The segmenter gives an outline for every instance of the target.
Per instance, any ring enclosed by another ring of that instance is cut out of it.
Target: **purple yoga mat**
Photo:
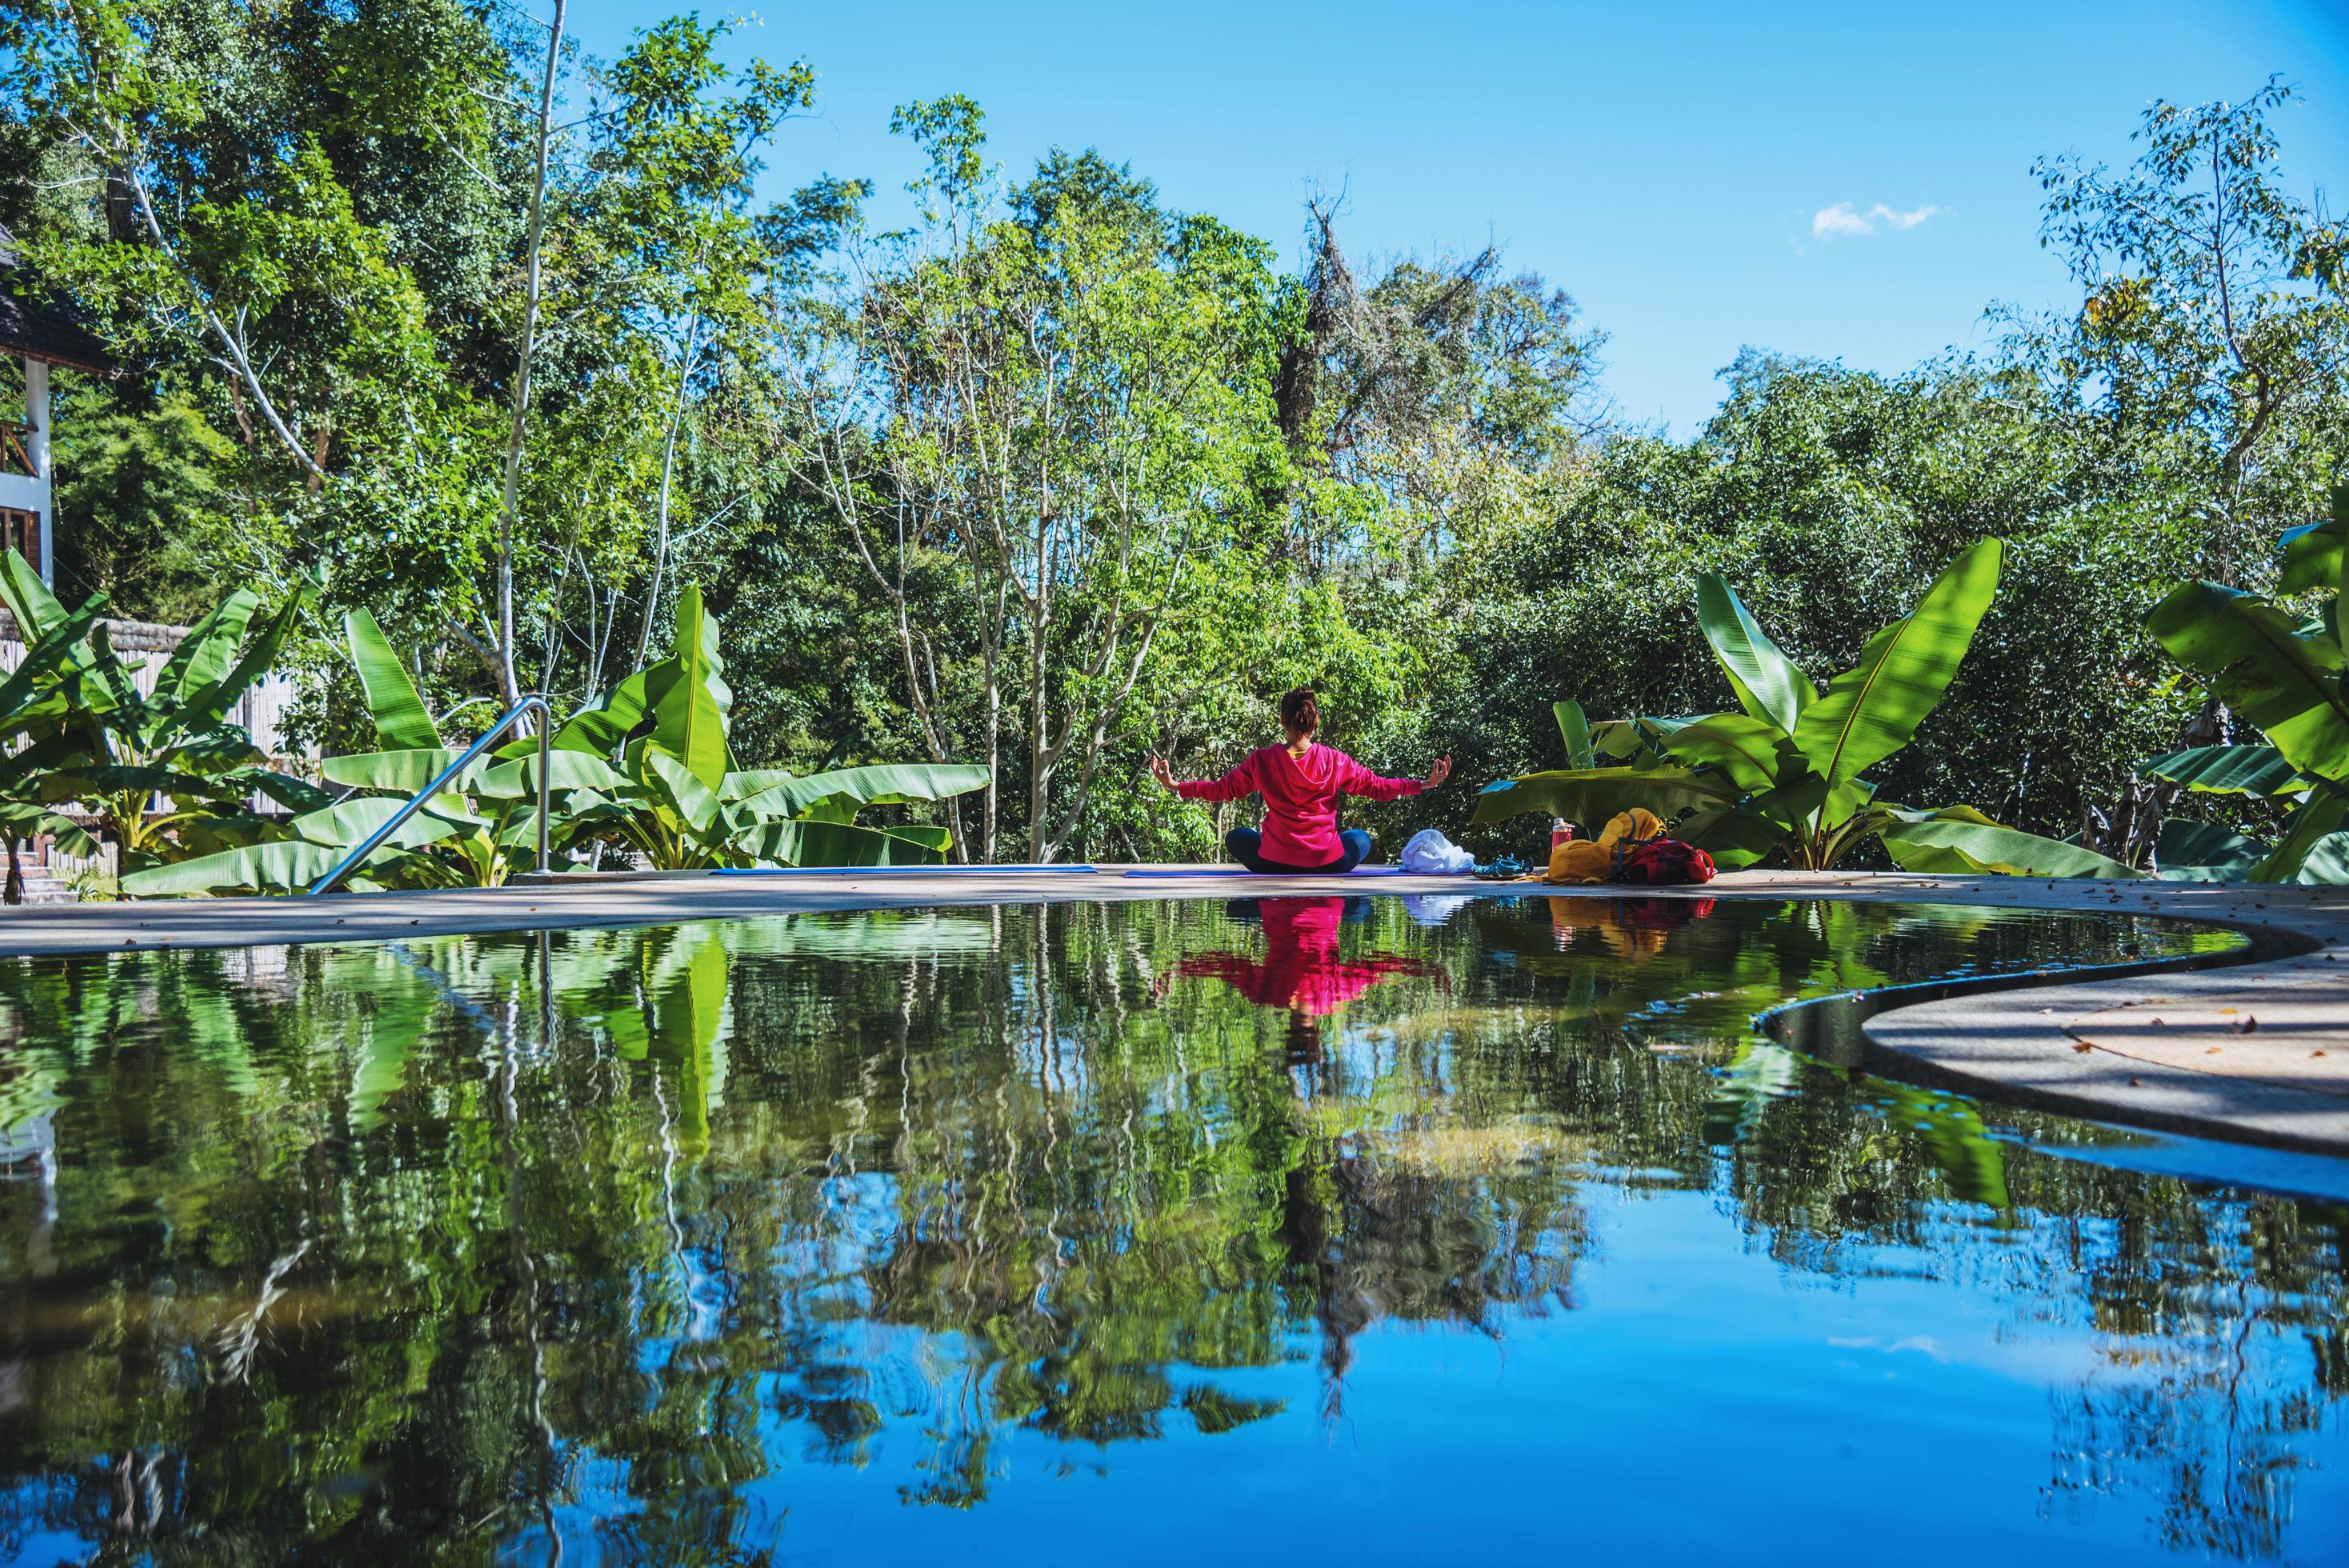
[[[1126,871],[1123,875],[1129,878],[1192,878],[1208,876],[1251,875],[1241,868],[1236,867],[1208,870],[1143,869]],[[1302,872],[1281,873],[1260,873],[1271,876],[1286,875],[1350,877],[1388,876],[1408,874],[1401,867],[1382,866],[1364,866],[1341,873]]]

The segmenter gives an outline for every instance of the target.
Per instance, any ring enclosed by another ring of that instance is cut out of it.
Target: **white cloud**
[[[1816,212],[1812,223],[1812,233],[1817,240],[1841,235],[1857,235],[1873,232],[1872,222],[1856,211],[1850,202],[1845,201]]]
[[[1908,211],[1899,211],[1879,201],[1863,214],[1850,201],[1843,201],[1815,212],[1811,227],[1814,239],[1869,235],[1877,232],[1879,222],[1895,231],[1906,231],[1917,226],[1941,211],[1938,206],[1928,204]]]

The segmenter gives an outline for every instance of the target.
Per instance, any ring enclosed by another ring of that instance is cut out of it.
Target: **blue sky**
[[[2119,162],[2147,100],[2238,98],[2278,72],[2306,96],[2283,119],[2287,178],[2303,196],[2329,183],[2334,211],[2349,205],[2349,0],[2237,0],[2232,4],[1795,4],[1304,5],[1284,0],[1133,5],[975,0],[948,4],[864,2],[755,13],[737,35],[739,53],[805,59],[820,73],[818,116],[785,128],[769,160],[778,194],[820,171],[868,176],[893,196],[916,169],[910,148],[886,132],[894,104],[960,90],[987,108],[992,154],[1016,174],[1051,145],[1096,148],[1155,181],[1167,199],[1265,236],[1292,262],[1302,248],[1302,200],[1315,183],[1347,191],[1341,237],[1356,259],[1503,246],[1508,262],[1564,285],[1609,338],[1604,383],[1624,416],[1691,433],[1719,402],[1717,373],[1744,344],[1894,371],[1945,348],[1984,344],[1983,308],[1995,299],[2041,308],[2070,295],[2059,264],[2037,246],[2033,155],[2068,150]],[[607,57],[669,5],[580,0],[573,26],[589,51]]]

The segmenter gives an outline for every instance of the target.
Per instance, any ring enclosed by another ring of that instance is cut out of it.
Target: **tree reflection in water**
[[[1533,1345],[1586,1296],[1603,1216],[1623,1253],[1683,1194],[1718,1244],[1864,1300],[1888,1279],[1963,1290],[2018,1336],[2055,1336],[2094,1356],[2042,1378],[2054,1453],[2039,1496],[1969,1504],[2111,1537],[2115,1511],[2173,1546],[2249,1558],[2307,1551],[2290,1525],[2311,1461],[2341,1458],[2343,1215],[2325,1206],[2098,1166],[2103,1129],[2007,1113],[1996,1139],[1968,1103],[1803,1063],[1750,1035],[1746,1017],[1784,996],[2189,941],[2143,924],[1811,903],[1479,900],[1423,928],[1392,900],[1327,899],[810,916],[651,930],[0,965],[0,1545],[14,1558],[129,1553],[178,1561],[543,1553],[563,1538],[610,1555],[694,1563],[757,1558],[819,1472],[925,1502],[992,1507],[1014,1473],[1117,1468],[1287,1425],[1410,1447],[1410,1409],[1359,1408],[1366,1336],[1402,1330]],[[1723,1405],[1605,1440],[1678,1446],[1693,1415],[1730,1441],[1773,1442]],[[1063,1491],[1068,1528],[1031,1555],[1090,1553],[1120,1524]],[[867,1548],[916,1515],[863,1515]]]

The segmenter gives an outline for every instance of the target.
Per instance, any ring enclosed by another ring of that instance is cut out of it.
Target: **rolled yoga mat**
[[[785,867],[712,868],[710,874],[721,876],[787,876],[833,875],[854,876],[894,873],[958,874],[1037,872],[1098,873],[1100,868],[1088,863],[1048,864],[1025,863],[994,864],[944,863],[849,867]]]
[[[1305,871],[1280,872],[1252,873],[1241,867],[1234,866],[1200,870],[1162,869],[1133,869],[1122,873],[1128,878],[1195,878],[1209,876],[1253,875],[1274,876],[1320,876],[1337,880],[1342,877],[1390,876],[1410,874],[1398,866],[1361,866],[1342,873]]]

